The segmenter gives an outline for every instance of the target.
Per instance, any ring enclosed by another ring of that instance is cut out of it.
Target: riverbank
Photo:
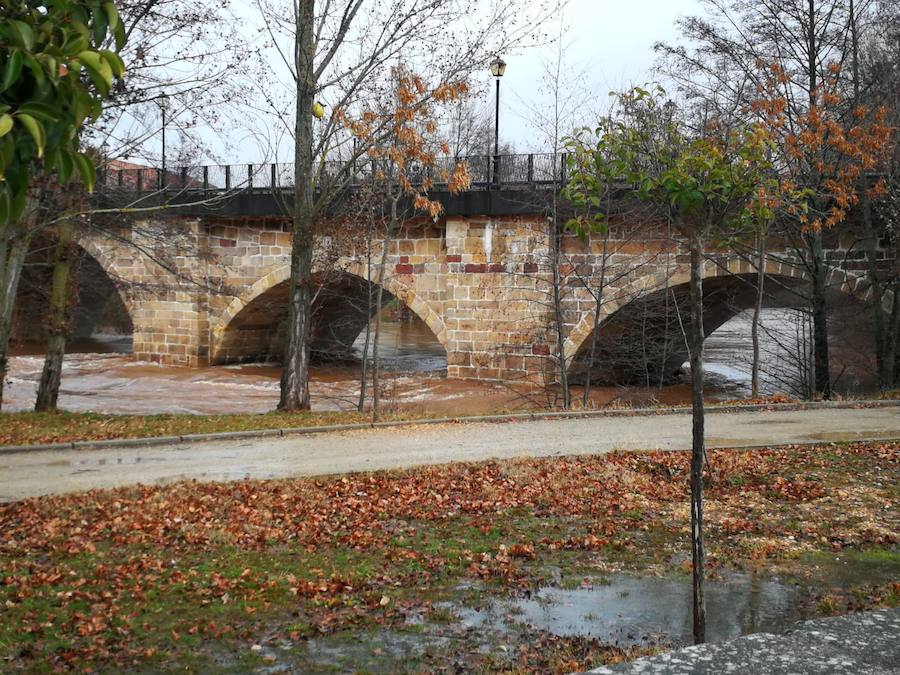
[[[198,415],[189,414],[121,415],[61,411],[57,413],[16,412],[0,414],[0,447],[90,442],[117,439],[138,439],[158,437],[178,437],[192,435],[287,429],[314,428],[338,425],[369,424],[372,418],[371,413],[335,411],[309,411],[293,413]],[[405,421],[425,417],[425,413],[390,413],[380,417],[385,421]]]
[[[252,670],[419,672],[453,670],[571,672],[683,645],[689,632],[688,454],[683,452],[618,453],[607,455],[468,463],[322,478],[142,486],[30,499],[0,506],[0,607],[0,658],[11,669],[38,668]],[[774,630],[804,618],[898,604],[900,573],[896,524],[900,519],[900,443],[886,442],[772,448],[752,451],[711,450],[707,496],[710,629],[716,640],[761,630]]]
[[[276,432],[280,436],[311,430],[315,432],[373,427],[371,412],[331,411],[316,410],[292,413],[197,415],[190,414],[122,415],[60,411],[55,413],[13,412],[0,414],[0,450],[11,447],[17,449],[31,446],[61,449],[67,444],[90,446],[103,441],[162,438],[164,442],[189,442],[193,440],[214,440],[219,434],[224,441],[228,434],[245,434],[248,438],[254,436],[253,432]],[[452,417],[435,417],[424,411],[392,411],[379,416],[379,427],[407,423],[444,423],[474,421],[513,421],[565,416],[575,417],[638,414],[677,414],[689,411],[689,407],[674,407],[657,405],[637,407],[624,406],[593,410],[533,412],[505,409],[487,410],[477,415],[463,415]],[[706,402],[710,411],[797,410],[840,407],[849,408],[900,405],[896,399],[825,402],[800,402],[777,396],[757,399]]]

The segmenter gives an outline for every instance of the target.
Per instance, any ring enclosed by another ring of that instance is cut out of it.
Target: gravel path
[[[186,479],[225,480],[331,474],[495,458],[603,453],[616,449],[685,449],[690,447],[690,416],[684,414],[552,419],[504,423],[425,425],[309,435],[141,447],[37,451],[0,455],[0,502],[40,495],[141,483],[150,484],[171,482]],[[723,413],[709,414],[706,420],[708,447],[735,447],[808,442],[900,438],[900,407]]]
[[[737,673],[749,675],[896,675],[900,670],[900,609],[885,609],[837,617],[802,622],[781,634],[758,633],[722,643],[694,646],[614,666],[598,668],[588,672],[600,675],[720,675],[726,673]]]

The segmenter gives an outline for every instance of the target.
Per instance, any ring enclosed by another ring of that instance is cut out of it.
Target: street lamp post
[[[499,172],[500,156],[499,151],[499,110],[500,88],[500,78],[505,74],[506,64],[498,55],[490,64],[490,69],[492,74],[496,80],[495,122],[494,152],[492,182],[495,186],[499,184],[500,175]]]
[[[162,91],[160,95],[157,99],[157,104],[161,110],[162,134],[161,172],[160,179],[160,188],[164,190],[167,184],[166,177],[166,113],[169,107],[169,97]]]

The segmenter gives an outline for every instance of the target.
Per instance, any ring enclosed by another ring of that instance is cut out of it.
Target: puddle
[[[511,621],[564,637],[588,636],[623,647],[651,643],[674,645],[689,644],[692,640],[691,610],[692,606],[690,578],[646,578],[616,575],[601,583],[586,588],[566,589],[547,587],[526,598],[492,601],[483,608],[458,611],[466,626],[479,629],[497,628]],[[753,575],[735,574],[722,581],[708,580],[705,587],[707,604],[707,637],[709,641],[721,641],[756,632],[773,632],[808,616],[801,608],[805,589],[799,585]]]
[[[459,599],[434,605],[447,619],[436,624],[417,616],[394,628],[343,632],[294,643],[277,639],[264,648],[269,666],[256,672],[370,672],[375,673],[430,672],[436,664],[453,665],[458,673],[476,669],[484,658],[514,667],[518,649],[545,640],[547,636],[577,644],[586,640],[615,648],[669,648],[691,644],[691,595],[690,578],[637,577],[620,574],[588,587],[566,589],[553,586],[543,588],[529,596],[516,598],[491,596],[486,588],[482,603],[474,607],[464,606]],[[811,611],[804,611],[807,588],[777,579],[746,574],[733,574],[723,581],[707,581],[707,640],[720,641],[755,632],[777,632],[811,615]],[[458,588],[470,597],[477,587],[467,584]]]
[[[394,673],[423,659],[427,654],[446,650],[454,640],[458,641],[462,636],[451,637],[418,633],[401,633],[397,631],[380,630],[366,635],[363,640],[354,635],[338,635],[325,638],[315,638],[308,640],[298,651],[305,664],[313,663],[322,666],[329,664],[338,672],[355,672]],[[316,671],[307,665],[303,668],[304,672]]]
[[[575,589],[552,585],[516,598],[477,583],[464,583],[456,587],[452,600],[435,603],[435,615],[412,611],[397,625],[343,631],[294,642],[273,634],[258,648],[267,665],[255,672],[370,672],[374,673],[449,672],[503,672],[522,669],[522,650],[550,644],[592,645],[595,655],[608,648],[622,653],[681,647],[692,643],[690,576],[646,577],[616,574]],[[834,556],[818,553],[802,563],[812,574],[800,581],[753,573],[731,572],[706,583],[708,642],[719,642],[755,632],[780,633],[797,622],[815,616],[815,600],[824,591],[896,579],[899,561],[895,554],[886,552],[865,552]]]

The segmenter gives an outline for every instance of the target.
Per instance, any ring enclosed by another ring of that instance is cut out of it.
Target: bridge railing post
[[[270,166],[271,182],[271,187],[273,191],[278,187],[277,182],[277,177],[276,164],[272,163]]]
[[[248,189],[253,190],[253,164],[247,164],[247,177]]]
[[[231,184],[230,165],[226,165],[224,168],[225,190],[230,192]]]
[[[180,171],[181,181],[181,189],[185,191],[188,187],[188,167],[182,167]]]
[[[143,189],[143,169],[138,169],[136,179],[136,189],[138,194],[142,193]]]
[[[534,157],[533,153],[529,153],[528,157],[527,170],[527,183],[530,184],[534,182]]]
[[[208,166],[203,166],[203,187],[204,193],[208,192],[209,188]]]

